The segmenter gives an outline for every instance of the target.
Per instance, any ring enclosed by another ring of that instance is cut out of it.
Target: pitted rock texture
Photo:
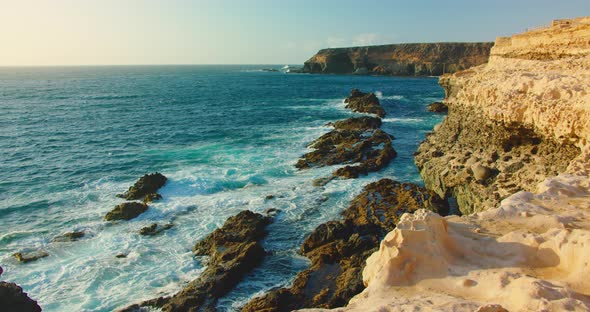
[[[319,51],[304,64],[303,72],[316,73],[389,75],[400,76],[437,76],[446,73],[452,73],[485,63],[488,59],[492,42],[486,43],[430,43],[400,44],[360,47],[323,49]]]
[[[364,290],[361,274],[367,257],[375,251],[383,235],[395,228],[398,217],[407,212],[411,212],[421,209],[428,209],[442,213],[448,212],[448,205],[434,193],[412,184],[396,182],[387,178],[367,185],[362,193],[355,197],[348,209],[343,212],[344,220],[327,222],[317,227],[305,240],[301,246],[300,253],[311,259],[311,267],[298,274],[291,287],[273,290],[261,297],[255,298],[241,310],[245,312],[264,311],[270,312],[287,311],[307,307],[318,307],[331,308],[344,305],[351,297]]]
[[[590,96],[590,16],[577,19],[555,21],[548,27],[497,40],[488,64],[443,77],[439,80],[446,92],[449,115],[421,147],[416,159],[427,185],[441,193],[455,192],[465,212],[482,211],[469,215],[442,218],[427,211],[404,215],[394,231],[390,232],[381,243],[379,250],[368,259],[362,278],[368,287],[349,302],[348,306],[333,311],[391,312],[396,311],[590,311],[589,257],[590,229]],[[505,199],[496,207],[484,207],[498,202],[497,196]]]
[[[415,154],[415,161],[426,186],[444,198],[449,197],[456,197],[461,213],[466,214],[495,207],[505,198],[521,190],[534,191],[535,187],[546,178],[565,171],[572,160],[580,154],[580,149],[571,143],[561,142],[539,135],[532,129],[517,123],[506,125],[499,121],[492,120],[475,110],[469,110],[461,106],[452,106],[447,116],[434,133],[428,135]]]
[[[566,171],[571,162],[581,155],[581,151],[590,141],[590,34],[590,17],[581,19],[554,21],[551,27],[538,29],[508,38],[499,38],[492,49],[490,60],[487,64],[440,78],[440,84],[445,88],[446,96],[444,102],[449,108],[449,114],[419,148],[416,163],[428,188],[435,190],[439,195],[456,197],[462,213],[485,210],[497,206],[501,200],[520,190],[534,191],[537,184],[547,178]]]
[[[508,198],[497,208],[463,217],[451,216],[444,218],[425,210],[403,215],[395,230],[389,233],[381,242],[379,250],[370,256],[363,272],[363,280],[367,287],[363,292],[352,299],[346,307],[329,310],[337,312],[454,311],[590,311],[590,284],[586,277],[590,270],[588,263],[590,238],[590,181],[588,176],[561,175],[545,181],[538,186],[539,193],[520,192]],[[300,311],[313,312],[327,311],[319,309],[308,309]]]

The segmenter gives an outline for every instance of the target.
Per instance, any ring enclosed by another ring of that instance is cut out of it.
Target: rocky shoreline
[[[446,92],[444,104],[448,106],[449,115],[422,144],[416,154],[415,160],[427,188],[444,197],[455,197],[463,216],[442,217],[425,210],[403,215],[396,228],[385,236],[378,251],[370,256],[363,272],[363,281],[368,287],[345,306],[331,311],[350,311],[590,311],[590,286],[585,277],[590,271],[586,258],[590,241],[590,125],[590,96],[590,17],[570,20],[555,20],[549,26],[507,38],[497,38],[488,63],[465,71],[441,77],[440,82]],[[308,309],[304,311],[326,311],[319,309]]]
[[[377,250],[379,243],[385,234],[395,228],[399,217],[403,214],[425,209],[445,215],[448,213],[448,203],[432,192],[413,184],[399,182],[388,179],[383,179],[365,186],[363,191],[352,200],[350,205],[342,214],[342,220],[330,221],[320,225],[306,237],[300,248],[300,253],[311,260],[311,266],[297,275],[291,287],[273,290],[261,297],[255,298],[242,308],[243,312],[265,311],[270,312],[279,312],[311,307],[333,308],[341,306],[364,289],[361,273],[365,266],[366,259]]]
[[[385,111],[373,93],[364,93],[354,88],[345,100],[348,108],[355,112],[373,114],[379,117],[353,117],[330,124],[334,129],[310,143],[308,147],[315,150],[302,156],[295,166],[299,169],[345,164],[345,166],[334,171],[331,177],[321,179],[315,182],[318,185],[322,185],[337,177],[346,179],[353,178],[380,170],[387,165],[397,154],[392,146],[392,136],[379,129],[381,125],[381,118],[385,116]]]

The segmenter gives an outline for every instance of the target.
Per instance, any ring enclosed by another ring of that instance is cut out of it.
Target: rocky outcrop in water
[[[335,177],[346,178],[356,178],[360,175],[366,175],[370,172],[377,171],[386,166],[397,154],[393,148],[391,141],[394,137],[377,128],[381,127],[381,119],[377,117],[361,116],[338,121],[330,124],[335,128],[314,141],[308,146],[315,150],[307,153],[297,162],[296,167],[301,169],[342,164],[350,164],[336,170],[332,177],[322,178],[315,181],[315,185],[323,185]],[[345,100],[348,104],[347,108],[357,112],[370,113],[375,114],[381,117],[385,115],[385,111],[373,93],[363,93],[357,89],[353,89],[350,96]]]
[[[14,253],[13,255],[17,260],[18,261],[22,263],[27,263],[35,261],[42,258],[50,256],[49,255],[49,254],[43,250],[37,250],[33,251],[25,251]]]
[[[106,221],[125,220],[130,220],[137,217],[144,212],[147,211],[148,207],[145,203],[135,202],[125,202],[118,205],[112,210],[106,214],[105,219]]]
[[[357,89],[352,89],[350,96],[345,99],[346,108],[350,109],[354,112],[374,114],[382,118],[387,114],[381,105],[378,98],[376,97],[374,93],[364,93]]]
[[[141,307],[150,306],[158,307],[165,311],[216,311],[217,300],[229,292],[242,278],[246,274],[259,265],[265,256],[265,252],[260,242],[266,234],[265,228],[273,219],[250,211],[243,211],[238,214],[227,219],[223,226],[210,234],[195,245],[193,251],[196,256],[208,256],[207,267],[200,276],[179,292],[170,297],[161,297],[128,307],[121,311],[139,311]]]
[[[140,229],[139,234],[145,236],[154,236],[159,234],[173,227],[175,225],[171,223],[163,224],[165,225],[160,225],[157,223],[152,223],[151,225],[144,227]]]
[[[297,162],[296,167],[299,169],[340,164],[352,164],[359,163],[356,165],[350,165],[339,169],[334,172],[334,176],[346,178],[355,178],[362,174],[366,175],[368,172],[377,171],[387,165],[396,155],[391,143],[391,136],[379,129],[369,130],[344,130],[334,129],[334,130],[321,136],[309,145],[314,151],[307,153]]]
[[[142,200],[147,203],[154,200],[160,199],[162,197],[155,192],[159,189],[166,184],[167,178],[163,175],[157,172],[152,174],[147,174],[143,176],[132,186],[123,194],[119,194],[116,196],[129,200]]]
[[[84,237],[85,236],[85,232],[81,231],[75,231],[71,232],[65,233],[64,234],[57,236],[52,239],[53,242],[70,242],[77,241]]]
[[[590,311],[590,286],[586,277],[590,272],[588,263],[590,238],[590,72],[590,17],[569,20],[556,20],[548,27],[540,28],[508,38],[497,38],[488,64],[443,77],[439,81],[445,89],[449,114],[421,146],[416,159],[427,186],[441,194],[455,196],[462,211],[471,215],[442,217],[425,211],[403,215],[395,230],[386,235],[378,251],[369,258],[363,274],[367,289],[350,301],[348,306],[337,311],[505,311]]]
[[[305,240],[301,246],[300,252],[311,260],[310,268],[298,274],[291,287],[273,290],[261,297],[254,299],[243,308],[242,312],[265,311],[270,312],[289,311],[300,308],[319,307],[331,308],[344,305],[352,297],[364,289],[361,274],[368,256],[374,252],[384,234],[394,229],[399,216],[406,212],[411,212],[425,208],[445,214],[448,210],[448,204],[435,194],[413,184],[401,183],[388,179],[384,179],[367,185],[362,193],[355,197],[349,208],[343,212],[344,220],[327,222],[317,227]]]
[[[389,75],[400,76],[437,76],[446,73],[452,73],[486,63],[493,43],[418,43],[416,44],[398,44],[362,47],[340,48],[333,48],[321,50],[304,63],[303,72],[312,73],[357,74]]]
[[[0,281],[0,305],[1,311],[6,312],[38,312],[42,311],[41,307],[37,303],[36,301],[32,299],[25,293],[21,287],[13,283],[11,283]]]

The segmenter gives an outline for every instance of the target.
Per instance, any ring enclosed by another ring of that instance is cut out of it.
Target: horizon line
[[[29,65],[4,65],[0,64],[0,68],[6,68],[29,67],[105,67],[128,66],[274,66],[295,65],[299,65],[303,66],[303,64],[285,63],[266,63],[268,64],[260,63],[219,63],[215,64],[201,63],[177,63],[179,64],[172,63],[168,64],[164,63],[159,64],[155,63],[153,64],[53,64],[37,65],[33,64]]]

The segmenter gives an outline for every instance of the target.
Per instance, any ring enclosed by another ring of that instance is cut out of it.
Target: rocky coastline
[[[361,47],[339,48],[332,48],[320,50],[305,63],[301,73],[337,74],[379,75],[396,76],[437,76],[447,73],[452,73],[483,64],[487,61],[493,43],[489,42],[481,43],[427,43],[397,44]]]
[[[419,147],[415,159],[427,188],[446,198],[455,198],[463,216],[440,216],[425,210],[403,215],[394,230],[386,235],[377,251],[370,256],[363,272],[364,291],[349,301],[348,305],[331,311],[590,311],[590,286],[585,278],[590,269],[586,261],[590,239],[590,118],[590,17],[566,20],[555,20],[548,26],[506,38],[497,39],[487,64],[441,77],[440,82],[446,92],[445,104],[450,112]],[[326,311],[319,309],[307,309],[302,311]]]
[[[397,154],[392,146],[392,136],[379,129],[381,125],[381,118],[385,116],[385,112],[378,99],[373,93],[364,93],[354,88],[349,97],[345,98],[346,107],[355,112],[371,114],[379,117],[364,116],[360,117],[353,117],[335,122],[330,124],[334,129],[310,143],[308,147],[314,150],[305,154],[295,165],[299,169],[336,165],[347,165],[334,171],[331,177],[321,179],[315,182],[318,185],[322,185],[337,177],[347,179],[356,178],[360,175],[366,175],[370,172],[378,171],[387,165]]]

